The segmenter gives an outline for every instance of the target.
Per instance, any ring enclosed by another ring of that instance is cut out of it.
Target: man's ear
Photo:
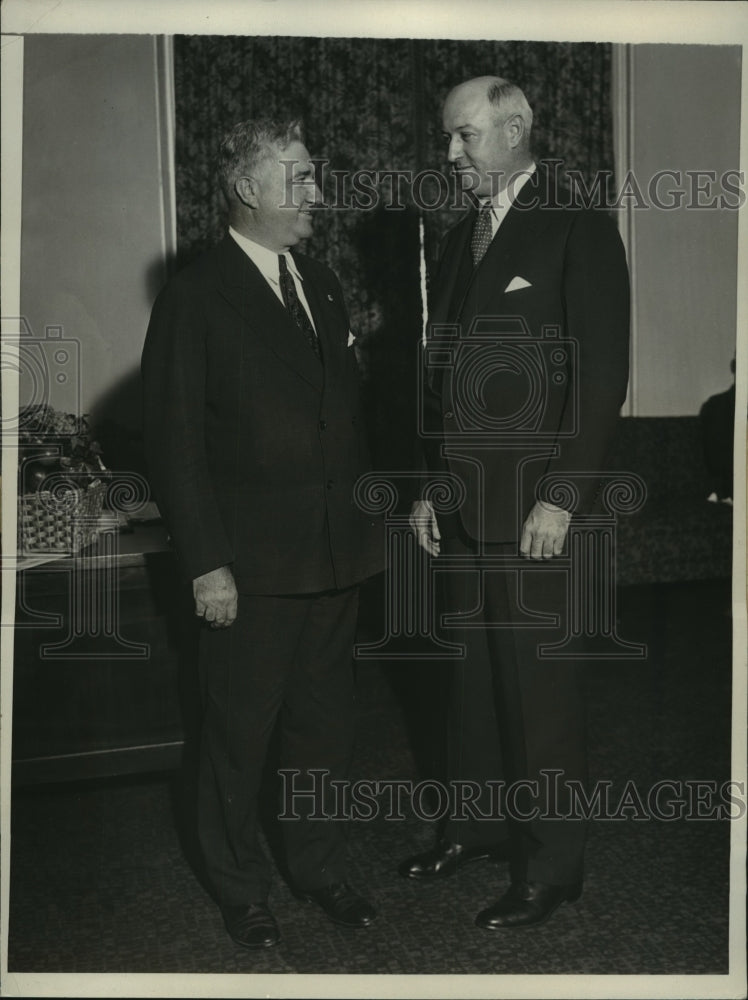
[[[257,183],[254,178],[247,176],[242,176],[237,179],[234,186],[235,193],[240,201],[249,208],[256,208],[258,204],[257,189]]]
[[[521,115],[517,113],[509,117],[504,124],[504,127],[510,147],[515,148],[520,144],[525,133],[525,125]]]

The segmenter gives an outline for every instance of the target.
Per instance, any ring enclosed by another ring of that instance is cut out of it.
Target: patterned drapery
[[[237,121],[257,115],[302,117],[312,158],[327,161],[321,171],[325,200],[334,207],[319,215],[307,251],[327,262],[342,280],[353,327],[358,336],[359,355],[374,396],[382,397],[376,386],[387,386],[386,400],[374,404],[377,439],[399,440],[398,428],[413,426],[408,400],[413,398],[414,347],[422,330],[419,217],[423,219],[426,260],[433,262],[442,234],[457,216],[449,207],[452,179],[439,182],[436,171],[449,178],[440,120],[441,103],[452,85],[476,75],[500,74],[521,85],[534,111],[533,146],[537,157],[553,156],[589,178],[597,171],[613,168],[610,83],[611,49],[607,44],[343,38],[179,36],[175,40],[177,226],[180,262],[221,238],[226,226],[223,201],[214,179],[213,162],[220,137]],[[352,178],[354,171],[369,171],[361,177],[357,203]],[[397,443],[381,461],[398,464]],[[413,192],[421,203],[438,207],[420,211]],[[409,184],[409,176],[422,178],[419,184]],[[407,171],[399,178],[386,172]]]

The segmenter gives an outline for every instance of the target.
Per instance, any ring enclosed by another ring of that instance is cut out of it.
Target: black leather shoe
[[[329,918],[340,925],[355,928],[365,927],[372,923],[376,916],[376,911],[369,903],[350,888],[347,883],[335,883],[319,889],[299,893],[299,898],[319,905]]]
[[[497,844],[467,847],[454,843],[442,841],[430,850],[410,858],[403,862],[398,869],[400,875],[406,878],[415,879],[443,878],[452,875],[462,867],[473,862],[492,860],[498,862],[508,862],[510,858],[510,841],[503,841]]]
[[[280,940],[280,933],[275,920],[266,904],[258,903],[252,903],[241,907],[225,907],[222,911],[226,928],[231,938],[237,945],[249,949],[260,949],[267,948],[277,945]]]
[[[497,903],[479,913],[475,921],[478,927],[491,930],[516,928],[537,925],[545,922],[563,902],[574,902],[580,897],[582,889],[581,882],[570,885],[553,885],[536,882],[515,882]]]

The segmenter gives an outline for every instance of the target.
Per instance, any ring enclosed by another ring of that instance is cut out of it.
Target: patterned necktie
[[[303,305],[298,296],[294,280],[288,269],[285,255],[279,255],[279,280],[283,301],[292,319],[302,333],[317,357],[321,359],[319,343],[317,334]]]
[[[480,209],[474,224],[471,240],[470,249],[473,260],[474,268],[478,266],[486,252],[492,240],[491,209],[491,205],[488,201],[483,203]]]

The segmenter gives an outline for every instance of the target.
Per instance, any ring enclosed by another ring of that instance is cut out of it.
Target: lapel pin
[[[332,294],[328,293],[327,296],[328,301],[333,302],[334,300]]]

